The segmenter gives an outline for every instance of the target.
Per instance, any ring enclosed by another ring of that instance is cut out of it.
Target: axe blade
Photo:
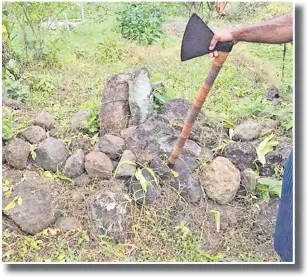
[[[232,50],[233,42],[218,42],[215,48],[211,52],[209,49],[210,42],[214,34],[212,30],[206,25],[198,15],[194,13],[191,17],[186,27],[182,41],[181,48],[181,61],[186,61],[198,57],[202,56],[216,50],[218,51],[229,52]]]

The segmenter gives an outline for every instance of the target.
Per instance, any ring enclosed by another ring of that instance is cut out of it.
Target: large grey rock
[[[156,183],[154,177],[151,175],[149,173],[146,169],[142,169],[141,172],[146,181],[146,192],[144,189],[141,184],[139,180],[133,180],[130,189],[132,194],[132,198],[136,201],[137,204],[142,205],[142,204],[146,205],[154,203],[157,200],[161,193],[161,189],[159,184]]]
[[[101,192],[96,195],[91,199],[89,204],[94,227],[98,234],[101,234],[113,237],[117,241],[122,242],[129,237],[130,233],[130,217],[128,212],[126,209],[127,203],[129,200],[129,196],[122,192],[120,188],[116,191],[108,191],[108,190]],[[113,184],[113,189],[115,189],[118,184]]]
[[[150,161],[157,156],[169,155],[173,149],[176,142],[178,138],[179,132],[174,129],[173,127],[169,126],[169,122],[164,117],[158,116],[153,116],[147,120],[147,121],[140,125],[138,127],[133,133],[130,138],[126,140],[128,148],[136,155],[138,161],[143,162]],[[196,158],[198,158],[201,152],[201,148],[194,142],[188,139],[183,149],[182,154]]]
[[[112,159],[118,159],[125,149],[125,141],[121,138],[117,136],[111,135],[107,134],[109,135],[105,135],[102,137],[100,137],[98,142],[97,146],[99,150],[107,155]]]
[[[171,178],[171,173],[170,169],[165,162],[162,161],[159,157],[155,157],[150,163],[150,167],[161,180],[167,180]]]
[[[133,164],[123,163],[126,162],[130,162],[134,163],[136,160],[136,158],[134,154],[129,150],[125,150],[123,153],[119,163],[120,165],[118,169],[117,170],[116,177],[119,178],[123,178],[130,177],[134,176],[136,170],[136,166]]]
[[[37,143],[45,139],[46,137],[46,133],[44,129],[39,126],[31,126],[29,127],[21,133],[21,136],[27,140],[29,142],[33,144]]]
[[[60,217],[56,220],[55,225],[56,227],[61,229],[64,230],[69,230],[77,228],[79,226],[79,222],[73,217]]]
[[[241,172],[241,184],[247,192],[251,193],[255,191],[257,183],[257,179],[259,178],[258,174],[251,169],[249,168],[248,168]]]
[[[17,169],[24,169],[27,165],[28,158],[30,151],[30,147],[29,143],[28,143],[23,140],[18,138],[14,138],[14,139],[10,141],[8,145],[6,146],[5,157],[8,164],[13,167]]]
[[[81,175],[85,171],[84,164],[84,160],[85,158],[84,153],[82,149],[78,149],[68,158],[65,164],[64,171],[63,170],[64,175],[70,178],[75,178]]]
[[[52,224],[56,220],[55,213],[57,206],[56,204],[57,202],[53,195],[48,183],[42,178],[36,175],[36,178],[30,178],[25,177],[25,181],[14,187],[13,191],[9,198],[3,198],[3,212],[9,217],[24,231],[32,235],[36,234]],[[22,202],[19,206],[17,202],[14,207],[8,211],[5,210],[5,208],[18,195],[21,199]]]
[[[64,144],[61,140],[49,137],[50,138],[45,139],[35,150],[36,154],[35,163],[39,166],[46,170],[50,171],[55,172],[63,166],[68,156],[68,152]]]
[[[255,169],[254,163],[256,156],[256,151],[255,147],[251,144],[246,142],[234,142],[229,144],[224,148],[223,155],[227,158],[241,171],[247,168]]]
[[[49,113],[45,112],[40,112],[35,119],[33,124],[41,127],[47,130],[50,130],[54,128],[56,123],[52,116]]]
[[[171,186],[175,188],[185,200],[191,203],[196,203],[200,201],[200,200],[203,196],[203,194],[199,180],[192,175],[192,174],[187,172],[183,174],[179,172],[179,176],[175,178],[171,179]]]
[[[153,97],[152,90],[149,73],[146,68],[142,68],[139,70],[134,72],[131,77],[133,77],[129,81],[129,104],[131,115],[130,121],[129,125],[138,125],[142,123],[152,114],[153,110]]]
[[[168,100],[163,107],[160,113],[162,115],[168,119],[171,126],[180,131],[181,131],[187,117],[192,106],[192,105],[189,101],[185,99],[176,98],[174,99]],[[199,141],[200,139],[201,126],[201,122],[204,121],[205,117],[202,111],[201,111],[197,118],[195,123],[194,123],[190,137]]]
[[[129,86],[128,82],[131,78],[131,74],[125,73],[112,76],[107,80],[104,91],[102,97],[102,102],[100,112],[100,135],[102,136],[108,133],[111,133],[115,135],[119,135],[122,130],[128,126],[130,114],[129,109]]]
[[[81,110],[76,113],[75,113],[70,122],[70,125],[73,130],[89,131],[88,130],[89,127],[87,123],[91,115],[91,110]]]
[[[112,176],[112,172],[114,168],[112,163],[109,157],[105,154],[101,152],[91,152],[85,156],[85,168],[90,177],[95,177],[103,179],[110,179]]]
[[[248,120],[241,123],[235,127],[232,139],[235,141],[248,141],[256,139],[259,137],[262,127],[260,123],[250,120]]]
[[[210,165],[206,166],[203,177],[202,185],[205,191],[209,198],[216,201],[221,204],[225,204],[233,200],[240,186],[240,173],[238,169],[233,165],[231,161],[223,157],[216,157]]]

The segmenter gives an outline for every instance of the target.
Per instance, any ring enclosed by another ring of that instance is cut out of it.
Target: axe
[[[218,42],[212,51],[209,50],[209,45],[214,34],[210,28],[204,23],[200,17],[193,13],[186,27],[182,41],[181,50],[181,61],[184,61],[199,57],[214,51],[219,51],[219,55],[214,61],[207,77],[200,87],[196,98],[193,104],[180,135],[168,160],[168,165],[171,169],[173,167],[183,148],[186,141],[189,137],[194,123],[202,107],[219,72],[233,46],[233,42]]]

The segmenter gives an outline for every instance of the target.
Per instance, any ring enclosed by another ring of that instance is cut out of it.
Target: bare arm
[[[238,41],[254,42],[265,43],[274,43],[276,44],[281,43],[285,43],[289,42],[293,40],[293,17],[292,13],[289,13],[274,19],[261,22],[261,23],[249,26],[233,29],[235,30],[231,31],[233,38],[233,40]]]
[[[282,16],[256,24],[242,27],[235,28],[229,31],[217,32],[213,37],[210,44],[210,50],[214,49],[215,46],[218,41],[222,42],[229,41],[236,41],[234,42],[243,41],[248,42],[269,43],[274,44],[285,43],[289,42],[293,40],[293,16],[291,12]],[[216,56],[219,54],[215,51],[210,56]]]

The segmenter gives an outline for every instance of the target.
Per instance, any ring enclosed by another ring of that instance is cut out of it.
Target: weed
[[[273,150],[273,146],[274,148],[278,143],[278,141],[276,139],[274,134],[271,134],[271,135],[265,138],[259,145],[256,150],[257,154],[257,158],[256,161],[258,161],[263,165],[265,165],[266,161],[265,158],[266,154],[267,154]]]
[[[155,42],[161,36],[162,32],[162,24],[164,19],[164,15],[161,8],[159,6],[148,3],[143,3],[141,4],[129,4],[124,7],[118,14],[119,27],[120,31],[124,38],[131,39],[135,40],[142,44],[147,44],[149,45]]]
[[[3,111],[4,110],[6,114],[5,118],[2,119],[2,140],[4,141],[8,141],[14,137],[20,130],[22,126],[18,123],[15,121],[14,116],[15,115],[19,112],[15,111],[11,111],[3,107]]]
[[[258,185],[256,187],[260,194],[261,198],[267,202],[270,200],[270,196],[275,195],[277,195],[279,198],[281,194],[282,182],[281,180],[277,180],[269,178],[266,178],[262,177],[257,180]]]

